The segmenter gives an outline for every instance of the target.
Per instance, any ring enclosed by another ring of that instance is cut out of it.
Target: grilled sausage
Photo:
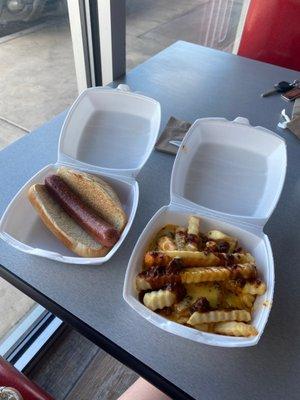
[[[111,247],[116,243],[119,238],[119,232],[109,224],[98,216],[94,211],[84,204],[81,200],[58,175],[51,175],[45,178],[45,185],[50,195],[57,201],[67,214],[71,217],[98,242],[107,247]]]

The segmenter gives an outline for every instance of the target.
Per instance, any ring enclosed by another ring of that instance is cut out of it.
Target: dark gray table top
[[[260,93],[277,81],[299,78],[299,73],[183,42],[178,42],[130,72],[123,80],[133,88],[155,98],[162,103],[162,128],[171,115],[191,121],[199,117],[217,116],[232,119],[238,116],[248,117],[252,125],[260,125],[276,131],[287,140],[288,164],[286,181],[280,201],[265,229],[271,240],[276,264],[276,284],[273,308],[265,332],[258,345],[252,348],[226,349],[209,347],[176,337],[158,329],[137,315],[122,299],[122,286],[127,263],[132,249],[145,224],[157,209],[169,202],[169,182],[174,156],[154,152],[138,177],[140,188],[139,208],[131,230],[125,242],[111,261],[101,266],[86,266],[66,265],[27,255],[12,249],[1,240],[0,247],[0,274],[71,324],[77,329],[143,375],[175,398],[218,399],[297,399],[300,365],[299,352],[299,255],[298,244],[300,237],[299,223],[300,175],[299,141],[290,133],[276,128],[281,109],[285,107],[290,111],[292,107],[276,96],[261,100]],[[36,172],[45,165],[56,160],[58,135],[65,115],[64,113],[2,151],[0,159],[1,198],[0,209],[1,214],[17,190]]]

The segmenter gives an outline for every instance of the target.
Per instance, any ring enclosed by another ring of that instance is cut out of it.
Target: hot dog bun
[[[105,182],[100,177],[62,167],[56,172],[68,185],[77,195],[81,197],[85,204],[91,208],[117,229],[120,232],[122,232],[127,222],[127,217],[117,196],[113,189]]]
[[[84,257],[101,257],[107,254],[110,249],[103,246],[97,242],[68,215],[56,201],[52,198],[44,185],[40,184],[36,184],[31,186],[28,193],[29,200],[37,212],[44,223],[48,228],[65,246],[78,255]]]

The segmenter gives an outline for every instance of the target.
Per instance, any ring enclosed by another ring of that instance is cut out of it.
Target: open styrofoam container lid
[[[63,125],[60,136],[58,151],[58,163],[73,166],[87,167],[90,171],[103,172],[115,175],[136,176],[150,155],[156,141],[159,131],[161,116],[160,103],[153,99],[130,91],[128,85],[119,85],[117,89],[102,87],[89,88],[82,92],[70,109]]]
[[[272,213],[279,199],[285,177],[287,159],[285,141],[279,136],[264,128],[251,126],[246,118],[237,117],[233,122],[222,118],[205,118],[196,120],[187,133],[179,149],[174,163],[171,180],[171,202],[182,204],[198,210],[207,215],[219,215],[223,219],[262,228]]]

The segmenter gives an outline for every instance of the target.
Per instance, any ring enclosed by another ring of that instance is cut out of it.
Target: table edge
[[[44,307],[49,311],[69,325],[96,345],[105,351],[120,362],[144,378],[160,390],[169,396],[173,399],[184,400],[196,400],[178,387],[169,381],[157,372],[132,355],[121,347],[77,317],[54,301],[49,298],[19,277],[0,264],[0,276],[25,294]]]

